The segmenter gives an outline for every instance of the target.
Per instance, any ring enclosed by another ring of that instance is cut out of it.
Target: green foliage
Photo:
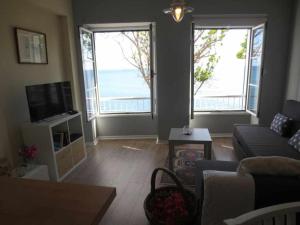
[[[208,61],[204,67],[199,67],[201,66],[196,67],[196,69],[194,73],[194,79],[198,82],[202,83],[210,79],[213,75],[213,73],[215,66],[217,63],[219,59],[219,57],[218,57],[214,54],[215,55],[210,55]]]
[[[241,45],[241,49],[237,52],[236,57],[239,59],[245,59],[246,57],[247,52],[248,38],[248,34],[246,34],[244,40],[241,44],[240,47]]]
[[[84,48],[83,57],[89,57],[89,58],[93,57],[92,40],[91,34],[84,31],[81,35],[82,45],[83,43]]]
[[[204,83],[213,77],[215,67],[219,60],[219,56],[217,55],[216,48],[218,46],[222,46],[222,41],[226,35],[227,29],[211,29],[209,30],[196,30],[195,33],[194,43],[195,47],[194,56],[194,63],[195,67],[194,76],[194,82],[197,87],[195,90],[194,94],[195,96]]]

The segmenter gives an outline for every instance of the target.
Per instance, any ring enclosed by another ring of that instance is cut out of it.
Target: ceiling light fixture
[[[172,4],[171,2],[171,7],[163,10],[164,13],[167,14],[171,14],[174,20],[178,23],[181,21],[186,13],[190,13],[193,12],[194,9],[191,7],[186,6],[186,4],[184,0],[173,0]]]

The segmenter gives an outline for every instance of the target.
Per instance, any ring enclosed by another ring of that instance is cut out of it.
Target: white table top
[[[197,143],[202,142],[211,142],[212,140],[208,129],[206,128],[190,128],[192,131],[193,132],[189,135],[187,135],[183,134],[183,129],[181,128],[171,128],[171,129],[168,141],[182,141],[186,142],[187,141],[192,143],[193,142]]]

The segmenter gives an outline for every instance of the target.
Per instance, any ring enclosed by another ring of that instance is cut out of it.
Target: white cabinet
[[[49,169],[49,175],[51,180],[60,181],[65,178],[68,174],[86,159],[86,153],[81,113],[76,113],[78,114],[61,116],[50,121],[44,121],[36,123],[27,123],[23,125],[22,130],[25,145],[36,145],[38,151],[37,160],[39,164],[46,164]]]

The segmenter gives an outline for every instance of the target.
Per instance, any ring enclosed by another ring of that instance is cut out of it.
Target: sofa
[[[199,199],[199,212],[198,225],[221,225],[223,220],[236,217],[247,212],[265,207],[288,202],[300,201],[300,176],[264,175],[253,174],[245,176],[242,176],[237,173],[239,162],[205,160],[196,161],[196,168],[197,172],[196,177],[196,193]]]
[[[268,127],[257,125],[235,125],[234,127],[232,140],[236,155],[240,160],[247,157],[264,156],[280,156],[292,158],[300,160],[300,152],[299,152],[288,144],[288,139],[300,129],[300,102],[293,100],[287,100],[284,105],[282,113],[292,119],[290,126],[290,131],[287,136],[283,137],[273,131]]]

